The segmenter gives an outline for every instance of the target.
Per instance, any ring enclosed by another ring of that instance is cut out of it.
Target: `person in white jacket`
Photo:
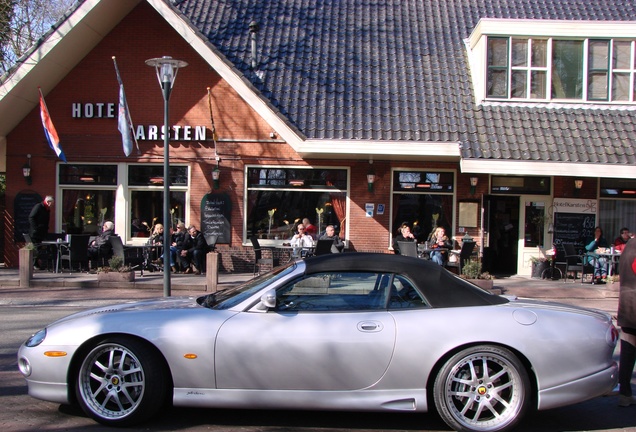
[[[312,236],[306,233],[306,227],[302,224],[297,225],[297,233],[291,239],[290,243],[294,250],[294,257],[305,257],[314,245],[314,242]]]

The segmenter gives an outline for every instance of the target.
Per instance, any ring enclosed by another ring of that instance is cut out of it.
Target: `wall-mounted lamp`
[[[218,164],[212,171],[213,189],[219,189],[220,175],[220,170]]]
[[[578,196],[583,185],[583,180],[581,179],[575,179],[574,182],[574,195],[577,196]]]
[[[369,170],[367,174],[367,180],[368,190],[369,192],[373,192],[374,188],[374,184],[376,177],[372,164],[374,163],[371,159],[369,162]]]
[[[27,162],[23,165],[22,169],[23,171],[23,175],[27,184],[30,185],[32,184],[31,169],[31,154],[27,154]]]
[[[477,185],[478,185],[478,177],[474,176],[473,176],[471,177],[470,178],[470,194],[473,195],[475,194]]]

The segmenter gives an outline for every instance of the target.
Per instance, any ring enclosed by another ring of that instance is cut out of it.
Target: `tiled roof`
[[[263,97],[308,139],[389,140],[461,143],[462,158],[619,164],[636,164],[634,133],[636,110],[605,109],[600,107],[557,108],[492,104],[475,107],[464,41],[481,18],[636,21],[636,1],[630,0],[194,0],[173,1],[175,8],[191,21]],[[253,20],[260,26],[257,36],[258,68],[251,68],[249,23]]]

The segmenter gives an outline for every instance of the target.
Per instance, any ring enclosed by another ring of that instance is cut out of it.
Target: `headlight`
[[[47,334],[46,329],[42,329],[30,337],[24,344],[28,347],[35,347],[42,343],[44,340]]]

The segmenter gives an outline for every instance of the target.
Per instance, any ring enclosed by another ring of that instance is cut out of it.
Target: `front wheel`
[[[111,426],[128,426],[142,422],[159,412],[166,400],[167,378],[162,364],[148,347],[140,341],[123,337],[101,341],[89,351],[82,362],[78,372],[75,389],[78,401],[85,413],[100,423]]]
[[[456,354],[446,362],[435,379],[434,388],[434,400],[438,413],[447,424],[456,431],[489,432],[509,430],[520,420],[530,403],[530,384],[527,372],[522,364],[510,350],[494,346],[483,345],[468,348]]]

